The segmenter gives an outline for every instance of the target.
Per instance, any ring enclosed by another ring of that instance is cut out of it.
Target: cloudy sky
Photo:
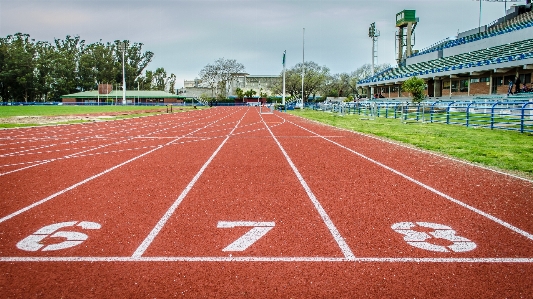
[[[291,67],[302,61],[303,40],[305,39],[305,60],[329,67],[332,73],[350,72],[371,61],[371,40],[368,36],[368,27],[374,21],[381,34],[378,40],[378,63],[389,63],[395,65],[395,14],[405,9],[414,9],[420,20],[416,28],[416,49],[422,49],[442,39],[478,26],[480,7],[479,1],[468,0],[277,0],[42,0],[0,0],[0,36],[4,37],[18,32],[26,33],[36,40],[52,42],[56,38],[79,35],[87,44],[99,41],[127,40],[144,43],[144,49],[156,53],[148,69],[163,67],[178,78],[178,87],[183,86],[183,80],[194,79],[203,67],[219,58],[234,59],[243,64],[247,73],[255,75],[275,75],[281,72],[282,51],[287,50],[287,66]],[[504,15],[504,2],[482,2],[481,24],[486,24]],[[515,3],[507,3],[508,8]]]

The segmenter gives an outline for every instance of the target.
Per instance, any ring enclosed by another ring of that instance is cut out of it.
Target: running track
[[[86,124],[2,130],[0,134],[0,292],[2,298],[151,297],[251,297],[255,298],[364,297],[495,297],[533,297],[533,186],[532,182],[348,131],[322,125],[283,113],[261,114],[257,108],[217,108],[110,122]]]

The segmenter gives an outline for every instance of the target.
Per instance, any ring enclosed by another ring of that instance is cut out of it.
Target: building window
[[[480,82],[490,82],[490,78],[488,77],[482,77],[484,78],[480,78],[479,81]]]
[[[480,81],[480,79],[478,78],[472,78],[470,81],[470,83],[479,83]]]
[[[458,92],[458,87],[459,81],[453,80],[455,81],[451,81],[451,92]]]
[[[446,89],[450,89],[450,81],[443,81],[443,87],[441,88]]]
[[[504,79],[503,85],[508,85],[511,80],[514,84],[515,78],[515,77],[511,75],[512,76],[505,76]]]
[[[459,91],[462,92],[468,92],[468,88],[469,84],[468,82],[469,80],[465,79],[467,80],[460,80],[460,87]]]
[[[523,74],[519,75],[520,80],[522,84],[527,84],[531,83],[531,73],[529,74]]]

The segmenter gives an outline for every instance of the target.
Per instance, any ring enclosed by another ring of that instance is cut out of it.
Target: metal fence
[[[399,119],[404,122],[415,121],[420,122],[454,124],[469,127],[481,127],[485,128],[518,131],[522,133],[527,132],[533,132],[533,102],[530,100],[516,100],[514,101],[442,101],[415,103],[403,102],[369,101],[342,103],[319,103],[313,106],[312,109],[337,113],[341,115],[348,114],[357,114],[370,118],[379,117]]]

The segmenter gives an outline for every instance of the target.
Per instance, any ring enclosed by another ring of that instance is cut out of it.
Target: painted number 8
[[[422,249],[438,252],[447,252],[451,251],[456,252],[465,252],[470,251],[476,248],[476,244],[468,239],[460,236],[455,235],[456,233],[451,227],[436,223],[422,222],[400,222],[392,225],[392,229],[397,232],[404,235],[404,240],[410,245]],[[448,246],[438,245],[425,241],[432,238],[438,238],[447,240],[454,243]],[[428,233],[412,230],[417,226],[433,229],[434,231]]]

